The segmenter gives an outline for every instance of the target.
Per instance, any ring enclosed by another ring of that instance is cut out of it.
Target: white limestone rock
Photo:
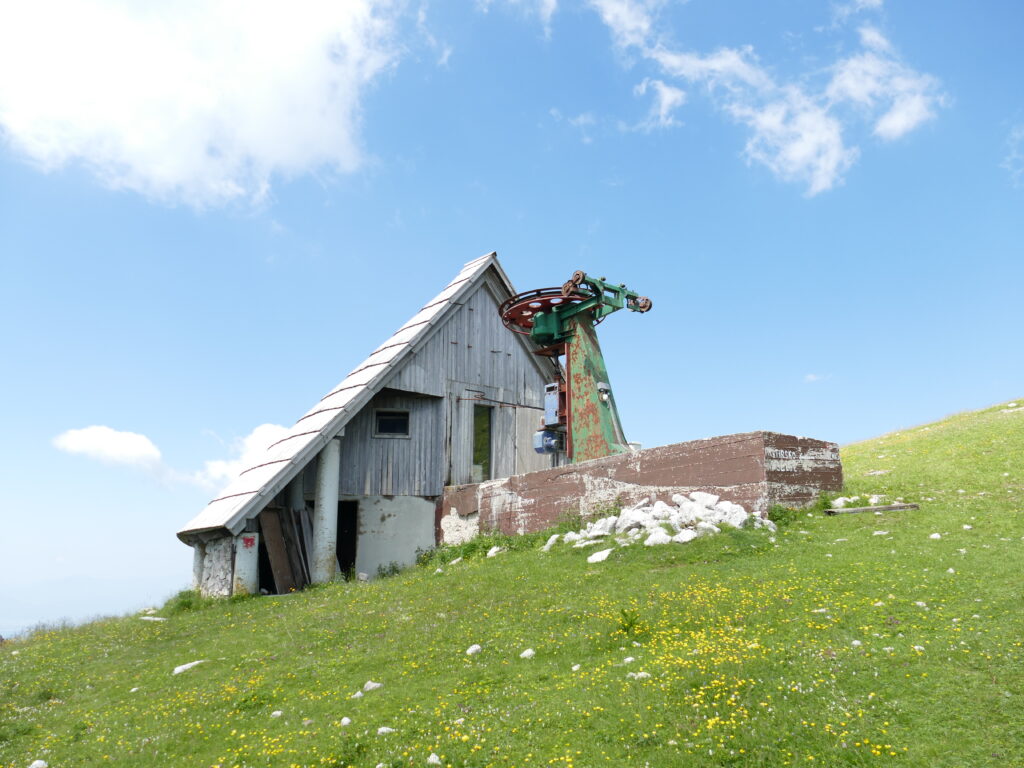
[[[478,654],[483,648],[478,644],[472,644],[465,652],[465,654],[470,656]]]
[[[542,548],[542,552],[548,552],[560,538],[560,534],[555,534],[550,537]]]
[[[172,674],[177,675],[207,661],[208,660],[198,660],[175,667]]]
[[[369,680],[364,684],[363,689],[365,691],[370,691],[378,689],[384,686],[382,683],[371,681],[373,680]]]
[[[720,501],[720,496],[704,492],[697,491],[689,494],[690,499],[696,503],[706,508],[712,508]]]
[[[672,537],[662,528],[658,527],[650,533],[650,534],[644,542],[645,546],[654,546],[672,543]]]
[[[594,553],[587,558],[587,563],[597,563],[605,561],[613,550],[611,547]]]
[[[381,726],[377,731],[378,735],[384,735],[394,733],[395,729],[385,726]]]
[[[529,648],[520,653],[520,658],[525,659],[531,659],[535,656],[535,652],[533,648]]]
[[[486,556],[489,558],[493,557],[505,550],[501,547],[496,545],[489,549]]]
[[[442,765],[441,758],[437,754],[432,752],[427,759],[427,764],[432,765]]]
[[[699,534],[694,530],[686,527],[670,539],[674,543],[687,543],[697,538]]]

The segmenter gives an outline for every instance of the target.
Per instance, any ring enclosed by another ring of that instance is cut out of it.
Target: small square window
[[[391,410],[379,409],[374,412],[375,424],[374,437],[409,437],[409,410]]]

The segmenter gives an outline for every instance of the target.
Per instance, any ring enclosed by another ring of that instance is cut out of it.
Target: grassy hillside
[[[883,494],[921,503],[920,511],[830,516],[799,514],[772,536],[762,531],[737,531],[683,545],[617,549],[605,563],[587,565],[587,549],[558,548],[541,554],[537,536],[511,541],[514,550],[486,559],[487,541],[436,554],[433,563],[372,584],[336,584],[290,596],[210,603],[180,598],[161,609],[162,623],[129,616],[36,636],[0,647],[0,765],[21,768],[40,758],[52,766],[425,766],[432,752],[450,766],[898,765],[935,766],[1016,765],[1024,752],[1024,617],[1020,591],[1024,546],[1024,410],[1003,405],[845,448],[848,494]],[[351,698],[370,679],[384,686]],[[173,667],[197,660],[206,661],[175,676]]]

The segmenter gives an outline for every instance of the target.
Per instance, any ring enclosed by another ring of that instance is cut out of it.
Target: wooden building
[[[528,337],[504,329],[497,310],[502,301],[515,293],[494,252],[466,264],[453,281],[295,423],[284,438],[269,447],[262,461],[240,473],[238,478],[177,534],[180,539],[194,548],[194,583],[204,594],[219,595],[254,591],[283,592],[335,578],[337,573],[374,575],[382,568],[413,563],[417,552],[439,542],[441,503],[444,486],[484,481],[551,467],[559,456],[535,454],[531,440],[540,420],[544,386],[558,376],[550,359],[535,355]]]

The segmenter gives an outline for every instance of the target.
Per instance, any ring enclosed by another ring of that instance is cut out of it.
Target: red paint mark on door
[[[245,549],[249,549],[255,546],[256,540],[254,536],[242,536],[243,546]]]

